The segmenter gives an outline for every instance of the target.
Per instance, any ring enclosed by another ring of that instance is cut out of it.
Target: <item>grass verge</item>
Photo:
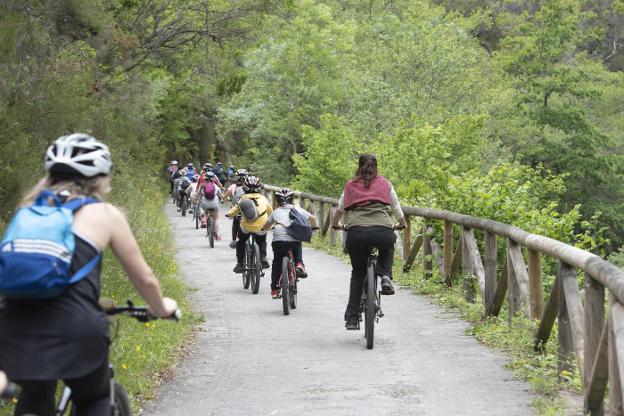
[[[479,341],[493,349],[501,351],[508,357],[507,367],[512,370],[514,376],[529,383],[536,396],[533,404],[536,414],[548,416],[571,414],[582,414],[582,399],[580,403],[581,409],[571,408],[569,398],[564,399],[560,393],[565,392],[575,396],[581,393],[581,381],[577,370],[559,373],[557,361],[557,325],[556,322],[544,353],[538,353],[533,350],[534,336],[538,323],[522,317],[514,317],[513,322],[509,325],[506,306],[504,304],[499,316],[483,318],[483,305],[479,299],[476,303],[465,302],[460,284],[447,289],[442,278],[436,270],[430,279],[423,279],[422,259],[416,261],[411,271],[405,273],[402,269],[402,261],[397,257],[394,263],[394,278],[401,286],[410,288],[414,293],[427,296],[435,303],[447,310],[452,310],[470,324],[465,334],[476,337]],[[348,256],[343,253],[341,245],[331,246],[328,239],[317,235],[310,245],[349,262]]]
[[[111,201],[124,209],[144,256],[158,278],[164,295],[177,300],[184,314],[180,322],[166,321],[155,321],[148,323],[140,323],[134,320],[121,317],[110,324],[110,333],[112,338],[110,359],[115,368],[116,379],[125,387],[131,397],[134,412],[140,410],[147,399],[153,398],[155,389],[183,351],[183,346],[187,344],[197,323],[202,319],[194,312],[188,298],[189,289],[180,278],[174,255],[173,234],[163,209],[165,194],[159,181],[149,178],[142,179],[135,177],[131,179],[122,174],[114,179]],[[129,299],[139,305],[145,304],[132,286],[122,268],[110,250],[104,253],[101,296],[111,298],[118,304],[123,304]],[[0,405],[0,415],[4,416],[12,413],[12,405]]]

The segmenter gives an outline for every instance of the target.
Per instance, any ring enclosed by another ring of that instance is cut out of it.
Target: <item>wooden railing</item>
[[[604,401],[606,389],[609,384],[609,414],[624,415],[624,271],[616,266],[591,253],[550,238],[530,233],[516,227],[490,220],[434,209],[411,207],[402,207],[409,226],[403,231],[402,240],[404,270],[408,271],[416,259],[419,249],[423,250],[423,268],[426,278],[431,274],[435,263],[448,286],[452,285],[457,274],[476,277],[485,315],[498,315],[507,296],[510,318],[521,312],[527,317],[539,321],[539,327],[535,336],[535,348],[541,350],[550,336],[555,320],[558,319],[559,371],[570,370],[572,360],[576,359],[584,390],[585,414],[604,415]],[[329,232],[330,242],[336,245],[337,233],[330,225],[338,204],[337,199],[295,191],[298,205],[306,208],[319,219],[319,227],[324,236]],[[543,255],[550,256],[558,261],[556,278],[547,304],[545,306],[541,261]],[[443,240],[441,245],[432,237],[431,228],[423,225],[413,239],[412,216],[443,222]],[[506,256],[498,278],[497,238],[505,238]],[[473,286],[469,279],[463,279],[465,296],[468,301],[474,301]],[[585,273],[584,305],[577,282],[577,274],[580,270]],[[281,188],[265,184],[264,194],[275,203],[274,193]],[[483,260],[473,230],[483,230]],[[454,249],[454,225],[462,229]],[[605,288],[608,289],[609,313],[605,314]]]

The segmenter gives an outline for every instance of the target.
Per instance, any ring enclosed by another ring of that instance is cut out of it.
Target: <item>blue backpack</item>
[[[286,229],[287,233],[292,237],[300,241],[310,242],[312,237],[312,231],[311,226],[307,220],[297,209],[293,207],[289,213],[289,219],[291,220],[291,224]]]
[[[46,189],[38,197],[33,205],[19,209],[9,225],[0,245],[0,295],[10,298],[39,299],[49,299],[58,296],[70,285],[86,277],[96,266],[101,258],[99,254],[71,276],[69,271],[75,247],[75,239],[72,231],[73,213],[86,204],[101,202],[93,198],[80,198],[71,200],[63,204],[57,195]],[[50,199],[54,202],[54,206],[47,205]]]

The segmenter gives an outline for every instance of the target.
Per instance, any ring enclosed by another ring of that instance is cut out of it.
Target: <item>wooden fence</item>
[[[403,232],[402,239],[404,270],[409,270],[422,248],[425,279],[431,273],[435,264],[449,287],[460,272],[464,276],[474,276],[484,307],[484,315],[497,315],[507,297],[510,318],[518,313],[540,322],[535,338],[535,348],[540,350],[549,338],[556,318],[558,322],[559,371],[569,369],[571,361],[576,359],[583,384],[586,414],[604,415],[604,401],[606,389],[609,384],[609,415],[624,415],[624,306],[624,271],[616,266],[591,253],[550,238],[530,233],[516,227],[490,220],[434,209],[411,207],[403,207],[408,226]],[[298,204],[319,218],[319,227],[324,236],[329,232],[330,242],[336,245],[337,233],[330,225],[338,204],[337,199],[295,191]],[[544,255],[557,259],[558,269],[548,302],[544,305],[544,295],[541,260]],[[438,242],[432,236],[430,227],[422,226],[413,237],[412,216],[443,222],[443,242]],[[501,238],[506,240],[506,255],[498,277],[497,241]],[[473,284],[469,279],[463,279],[466,300],[474,300]],[[482,230],[484,239],[484,257],[481,253],[473,230]],[[584,303],[577,282],[577,274],[581,271],[585,274]],[[274,194],[280,187],[265,185],[264,190],[266,196],[276,204]],[[454,228],[461,228],[461,233],[454,248]],[[605,314],[605,287],[608,291],[609,312]]]

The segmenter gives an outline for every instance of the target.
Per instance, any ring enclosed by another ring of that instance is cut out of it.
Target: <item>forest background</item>
[[[495,219],[605,254],[617,252],[624,243],[624,191],[622,154],[624,150],[624,54],[621,43],[624,32],[624,0],[470,1],[434,0],[7,0],[0,5],[0,219],[6,223],[23,192],[42,174],[42,154],[49,143],[64,132],[87,131],[109,143],[114,154],[117,188],[129,188],[138,177],[158,183],[168,160],[199,163],[219,160],[258,173],[266,183],[287,185],[324,195],[337,196],[343,183],[353,174],[357,154],[365,150],[378,154],[381,172],[393,182],[404,203],[439,208]]]

